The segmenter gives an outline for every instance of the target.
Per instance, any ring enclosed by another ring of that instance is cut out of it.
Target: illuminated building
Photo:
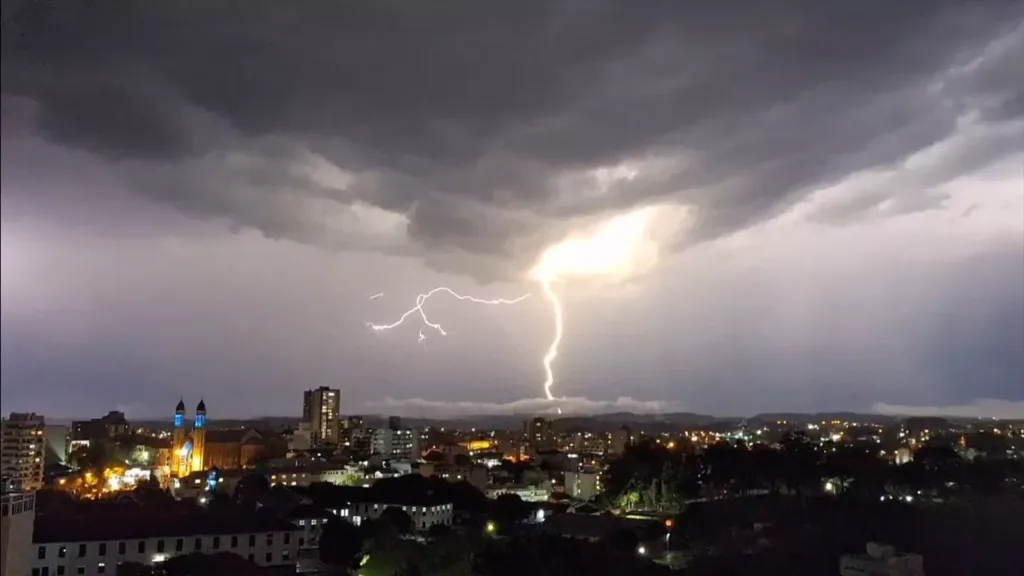
[[[409,461],[418,460],[420,456],[419,445],[419,436],[414,429],[401,429],[383,428],[374,430],[372,440],[372,452],[386,460],[404,460]]]
[[[619,455],[625,452],[626,447],[631,444],[631,432],[628,427],[622,426],[611,433],[608,449],[608,455]]]
[[[524,437],[528,447],[534,450],[549,450],[555,448],[556,442],[551,421],[541,417],[538,417],[524,422],[523,429]]]
[[[196,412],[191,433],[187,432],[185,428],[185,406],[182,398],[176,406],[172,436],[172,474],[180,478],[187,476],[193,472],[203,470],[206,442],[206,410],[205,403],[202,399],[196,407]]]
[[[72,451],[76,446],[87,445],[91,442],[111,439],[129,434],[132,428],[124,413],[119,411],[110,411],[106,416],[89,420],[72,422],[71,429]]]
[[[594,472],[565,472],[564,477],[565,491],[569,496],[583,500],[590,500],[598,495],[601,490],[599,475]]]
[[[331,444],[336,446],[339,442],[340,432],[339,412],[340,408],[340,390],[323,387],[305,391],[303,398],[303,422],[308,423],[310,427],[313,445]]]
[[[45,422],[43,417],[33,413],[11,413],[9,418],[0,420],[0,475],[5,476],[11,482],[20,486],[25,490],[32,491],[42,488],[45,446]]]

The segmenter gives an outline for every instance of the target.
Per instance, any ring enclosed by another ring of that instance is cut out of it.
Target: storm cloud
[[[5,383],[27,374],[8,350],[49,332],[28,320],[21,301],[40,299],[26,269],[76,286],[51,297],[68,302],[104,283],[88,272],[38,268],[69,245],[102,246],[109,257],[159,275],[152,259],[169,255],[166,237],[183,239],[208,266],[192,273],[244,286],[260,280],[280,288],[266,293],[275,319],[305,314],[276,301],[291,291],[282,281],[203,250],[202,241],[244,254],[294,252],[296,285],[318,267],[356,263],[376,287],[345,277],[345,297],[400,290],[415,293],[457,276],[512,292],[544,248],[574,230],[626,210],[653,204],[683,207],[695,216],[667,250],[686,266],[675,279],[649,278],[641,293],[688,281],[669,300],[686,316],[698,300],[735,328],[684,337],[694,351],[709,333],[734,354],[751,345],[749,327],[768,321],[774,308],[794,309],[799,300],[843,303],[860,297],[864,283],[838,284],[823,276],[848,271],[873,275],[867,285],[896,288],[901,267],[918,265],[943,282],[935,302],[905,320],[881,318],[822,357],[801,357],[827,327],[808,317],[787,337],[793,347],[741,369],[727,354],[702,352],[696,368],[664,365],[647,395],[620,383],[644,354],[630,350],[601,374],[568,348],[566,374],[579,373],[573,397],[599,390],[602,398],[580,404],[594,409],[623,404],[615,398],[644,397],[675,405],[680,380],[690,393],[719,379],[741,388],[760,378],[774,391],[830,379],[857,382],[863,392],[806,402],[908,405],[916,398],[894,382],[935,392],[923,404],[962,405],[982,397],[1020,401],[1024,367],[1012,359],[1024,354],[1024,266],[1023,106],[1024,6],[1010,0],[902,2],[624,2],[600,0],[304,2],[250,0],[246,2],[13,2],[4,4],[2,50]],[[982,366],[993,387],[970,394],[935,374],[952,339],[918,328],[980,293],[992,295],[983,308],[1005,311],[981,318],[978,305],[963,311],[963,324],[976,327],[958,375]],[[907,334],[913,354],[879,375],[843,356],[890,330]],[[293,368],[277,375],[295,388],[343,378],[329,366]],[[417,410],[445,401],[396,384],[375,397],[366,390],[354,392],[360,401],[382,406],[380,395],[425,398]],[[114,312],[94,333],[115,348],[134,318]],[[351,361],[376,357],[353,333],[333,334]],[[529,381],[536,366],[522,359],[488,369]],[[759,310],[691,293],[698,285],[709,294],[735,292]],[[202,302],[206,283],[190,280],[184,300]],[[646,336],[664,351],[669,332],[652,324]],[[297,340],[328,335],[296,322]],[[288,343],[248,342],[258,357],[265,348],[288,349]],[[594,303],[585,320],[595,329],[603,312]],[[257,306],[241,287],[233,307]],[[797,276],[780,267],[822,262]],[[720,276],[773,291],[715,283]],[[132,271],[116,269],[146,289],[157,290]],[[722,398],[703,407],[735,414]],[[883,295],[872,301],[872,310],[893,310]],[[548,330],[541,308],[530,331]],[[82,364],[111,362],[101,350]],[[734,271],[737,260],[765,271]],[[988,273],[965,281],[959,274],[977,269]],[[1004,286],[993,292],[983,279],[996,277]],[[790,317],[779,320],[779,331],[794,329]],[[602,334],[621,324],[607,317]],[[388,265],[413,272],[380,273]]]

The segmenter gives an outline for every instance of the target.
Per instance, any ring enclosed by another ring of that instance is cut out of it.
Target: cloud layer
[[[368,4],[321,3],[297,11],[278,2],[250,1],[242,12],[168,2],[127,9],[114,4],[60,5],[26,2],[5,21],[3,72],[6,126],[16,106],[30,130],[45,140],[100,156],[132,189],[194,215],[219,218],[269,234],[335,248],[356,247],[422,255],[433,266],[488,278],[518,276],[544,245],[589,217],[666,199],[695,208],[698,220],[687,242],[728,234],[775,215],[811,191],[854,173],[889,166],[950,137],[965,122],[982,127],[1021,120],[1019,69],[1014,63],[1023,46],[1019,4],[1000,0],[895,5],[891,2],[746,4],[744,9],[666,3],[628,10],[615,1],[474,2],[444,9],[387,1]],[[919,175],[916,188],[886,187],[828,214],[841,222],[886,201],[905,211],[927,209],[942,200],[928,189],[1021,149],[1024,133],[1019,127],[1008,136],[981,136],[948,161]]]

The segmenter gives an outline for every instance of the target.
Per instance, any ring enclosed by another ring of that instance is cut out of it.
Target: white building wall
[[[17,493],[15,494],[4,494],[0,500],[2,508],[2,517],[0,517],[0,576],[14,575],[26,575],[30,573],[32,546],[32,538],[35,514],[34,509],[34,493]]]
[[[288,532],[266,532],[250,534],[188,536],[112,541],[53,543],[37,543],[32,547],[32,576],[95,576],[116,574],[117,563],[134,562],[149,565],[160,562],[174,556],[195,553],[233,552],[262,566],[294,564],[298,550],[298,539],[301,532],[296,530]]]
[[[404,511],[410,516],[414,530],[427,530],[431,526],[438,524],[451,526],[453,513],[451,504],[443,504],[428,506],[418,506],[372,503],[352,503],[351,508],[352,521],[357,525],[364,520],[379,518],[386,508],[393,507]]]

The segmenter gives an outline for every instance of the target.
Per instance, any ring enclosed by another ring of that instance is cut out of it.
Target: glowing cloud
[[[552,283],[576,279],[620,281],[647,273],[654,267],[658,260],[665,241],[683,230],[682,225],[689,214],[684,208],[664,206],[649,206],[610,218],[586,232],[572,235],[545,250],[530,273],[530,278],[540,284],[542,293],[553,309],[554,336],[542,361],[546,377],[543,386],[547,400],[556,400],[552,392],[554,381],[553,363],[557,357],[564,330],[564,317],[562,304]]]

